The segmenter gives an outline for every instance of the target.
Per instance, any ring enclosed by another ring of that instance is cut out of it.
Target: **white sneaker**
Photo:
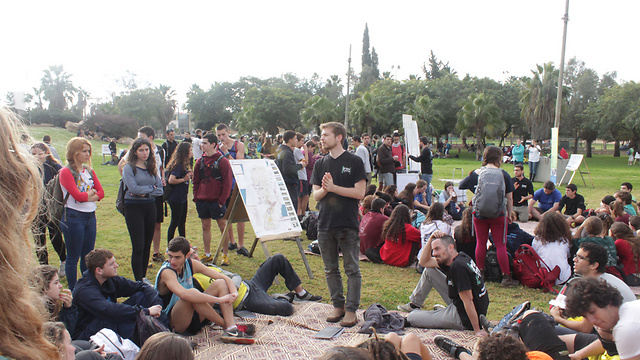
[[[60,278],[65,277],[66,277],[66,272],[65,267],[66,261],[62,261],[60,264],[60,269],[59,267],[58,275]]]

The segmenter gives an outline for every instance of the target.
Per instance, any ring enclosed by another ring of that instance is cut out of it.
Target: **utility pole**
[[[348,63],[348,69],[347,76],[348,74],[347,83],[346,103],[345,106],[345,120],[344,122],[348,133],[349,125],[348,117],[349,111],[349,106],[350,88],[350,84],[351,62],[351,46],[350,44]]]
[[[556,183],[557,173],[557,167],[559,127],[562,102],[563,78],[567,31],[569,18],[568,14],[569,8],[569,0],[566,0],[565,11],[563,19],[564,23],[562,44],[561,53],[557,94],[554,125],[551,136],[552,141],[551,152],[551,163],[550,161],[551,169],[550,180]]]

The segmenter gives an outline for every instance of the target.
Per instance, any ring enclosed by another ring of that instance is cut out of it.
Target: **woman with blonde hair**
[[[164,360],[193,360],[194,356],[193,351],[188,341],[183,337],[174,333],[162,332],[153,335],[149,337],[134,360],[153,360],[162,358]]]
[[[66,254],[65,247],[61,232],[59,228],[59,219],[53,219],[48,214],[47,208],[43,196],[39,208],[39,213],[34,225],[34,235],[37,246],[36,251],[40,264],[44,265],[48,264],[48,253],[46,245],[46,233],[48,228],[50,240],[60,260],[60,266],[61,276],[65,276],[65,268]],[[62,167],[51,153],[49,148],[44,142],[36,142],[31,147],[31,153],[36,158],[43,181],[43,185],[47,185],[58,173]]]
[[[42,331],[42,313],[35,304],[39,304],[38,295],[28,285],[28,276],[31,268],[35,265],[32,253],[31,225],[37,214],[42,188],[42,184],[37,165],[33,157],[22,152],[19,134],[25,132],[17,117],[4,108],[0,108],[0,194],[0,252],[2,256],[0,260],[0,336],[0,355],[16,359],[60,359],[57,349],[46,340]]]
[[[96,236],[96,220],[95,211],[97,207],[96,202],[104,198],[104,190],[91,166],[92,147],[90,142],[83,138],[75,137],[68,141],[66,152],[67,165],[60,170],[60,184],[65,198],[69,194],[61,220],[60,227],[64,235],[67,253],[66,274],[69,289],[73,290],[77,281],[77,265],[79,260],[81,273],[87,270],[84,258],[94,247]]]

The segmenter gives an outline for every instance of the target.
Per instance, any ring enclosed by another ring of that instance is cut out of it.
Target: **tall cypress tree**
[[[365,68],[365,66],[372,66],[372,60],[370,52],[370,46],[369,35],[368,26],[369,25],[365,24],[365,28],[363,38],[362,60],[362,68]]]

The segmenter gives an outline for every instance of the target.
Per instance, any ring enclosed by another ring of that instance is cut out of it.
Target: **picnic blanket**
[[[255,343],[250,345],[223,344],[219,339],[223,330],[219,327],[206,327],[197,335],[190,338],[199,344],[195,351],[196,359],[264,359],[270,360],[299,359],[313,360],[317,358],[330,348],[336,346],[354,346],[368,339],[368,335],[357,333],[363,323],[363,310],[358,310],[359,324],[351,328],[345,328],[344,333],[332,340],[318,340],[313,338],[314,333],[326,327],[338,325],[325,322],[326,317],[332,309],[332,305],[309,302],[295,303],[295,313],[290,317],[272,316],[257,314],[257,317],[242,320],[236,319],[238,323],[252,323],[256,325]],[[411,328],[406,328],[405,333],[416,333],[429,349],[434,359],[452,359],[433,344],[433,338],[437,335],[444,335],[453,339],[457,342],[472,349],[477,339],[472,331],[434,330]]]

